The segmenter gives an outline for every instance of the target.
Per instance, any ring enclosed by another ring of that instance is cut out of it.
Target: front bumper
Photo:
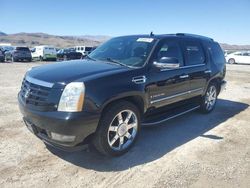
[[[18,96],[19,107],[21,112],[23,116],[23,119],[27,127],[38,137],[46,143],[53,146],[63,150],[67,150],[71,151],[73,150],[77,150],[81,148],[80,146],[84,144],[84,139],[91,134],[94,133],[97,127],[100,116],[101,115],[97,113],[79,112],[75,113],[65,112],[51,111],[49,112],[35,111],[27,108],[20,98]],[[70,142],[66,142],[54,140],[51,135],[52,132],[58,134],[62,135],[75,136],[74,141]]]

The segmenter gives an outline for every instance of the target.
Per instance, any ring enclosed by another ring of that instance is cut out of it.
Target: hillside
[[[0,32],[0,43],[10,43],[14,46],[28,46],[30,47],[38,45],[53,45],[57,47],[70,47],[78,45],[95,46],[96,46],[108,39],[110,37],[104,36],[61,36],[51,35],[43,33],[28,33],[6,34],[1,35],[2,32]]]
[[[62,36],[52,35],[44,33],[27,33],[7,34],[5,33],[0,31],[0,43],[10,43],[14,46],[25,46],[32,47],[38,45],[53,45],[57,47],[63,48],[64,47],[70,47],[80,45],[93,46],[97,46],[107,40],[111,38],[112,37],[99,35],[99,36],[90,35],[76,36]],[[232,45],[224,43],[220,43],[221,47],[225,50],[235,51],[236,50],[250,50],[250,45]]]

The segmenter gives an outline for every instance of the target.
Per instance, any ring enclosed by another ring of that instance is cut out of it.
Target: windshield
[[[113,60],[113,62],[118,62],[127,66],[139,67],[143,66],[151,50],[154,45],[155,41],[153,38],[138,37],[132,36],[127,36],[125,37],[120,37],[114,38],[108,41],[93,51],[89,56],[91,58],[98,60],[108,61]]]

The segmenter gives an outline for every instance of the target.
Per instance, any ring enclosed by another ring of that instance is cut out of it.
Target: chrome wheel
[[[133,111],[129,110],[125,110],[120,112],[119,112],[112,121],[110,125],[109,124],[108,134],[107,136],[109,145],[113,150],[120,151],[125,149],[130,146],[133,142],[136,136],[138,128],[138,120],[135,113]]]
[[[210,86],[206,93],[205,100],[205,106],[208,111],[210,111],[214,106],[216,102],[217,96],[217,91],[215,86],[213,85],[211,86]]]

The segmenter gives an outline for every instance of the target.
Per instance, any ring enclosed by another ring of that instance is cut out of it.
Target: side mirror
[[[163,57],[158,61],[160,62],[156,62],[156,61],[152,64],[156,67],[160,69],[172,69],[179,68],[180,66],[178,59],[173,57]]]

